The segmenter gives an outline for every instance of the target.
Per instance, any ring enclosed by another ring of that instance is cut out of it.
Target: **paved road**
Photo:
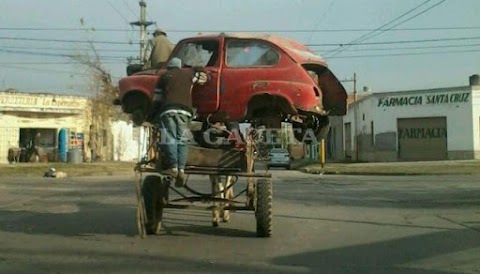
[[[281,273],[480,273],[480,177],[427,176],[409,177],[362,177],[304,174],[294,171],[274,170],[274,236],[269,239],[256,238],[253,212],[234,212],[231,222],[214,229],[210,224],[210,212],[167,210],[165,225],[172,230],[172,234],[161,235],[142,240],[136,236],[133,178],[126,176],[53,179],[8,179],[2,178],[0,184],[0,273],[208,273],[212,272]],[[206,185],[206,178],[194,177],[195,185]]]

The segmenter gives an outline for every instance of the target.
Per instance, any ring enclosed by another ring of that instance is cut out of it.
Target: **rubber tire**
[[[147,218],[146,228],[147,230],[147,234],[158,234],[161,227],[161,224],[163,212],[163,208],[165,203],[168,198],[168,183],[160,177],[155,175],[148,175],[144,180],[142,188],[142,192],[144,199]]]
[[[272,233],[272,206],[273,194],[272,183],[271,179],[258,179],[256,186],[256,209],[255,213],[256,221],[256,231],[257,237],[270,237]]]

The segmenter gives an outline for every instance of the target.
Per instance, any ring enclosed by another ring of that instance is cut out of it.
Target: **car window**
[[[226,62],[227,66],[232,67],[248,67],[271,66],[275,65],[279,60],[280,56],[278,52],[272,47],[268,44],[264,42],[260,41],[246,40],[230,40],[227,45],[226,58]]]
[[[217,40],[206,40],[208,41],[203,41],[185,42],[178,47],[173,56],[178,58],[182,60],[182,65],[190,67],[202,67],[215,66],[218,58],[218,49],[219,45]]]

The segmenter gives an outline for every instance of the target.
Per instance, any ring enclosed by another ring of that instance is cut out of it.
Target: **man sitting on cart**
[[[154,121],[160,130],[161,138],[159,146],[162,156],[162,167],[167,168],[160,173],[175,178],[175,187],[183,187],[186,179],[185,172],[188,150],[187,144],[190,134],[189,129],[189,125],[193,116],[192,96],[191,92],[194,84],[205,84],[208,78],[207,74],[199,69],[185,68],[182,69],[182,61],[178,58],[172,58],[167,65],[167,72],[163,74],[157,82],[154,94],[152,110]]]

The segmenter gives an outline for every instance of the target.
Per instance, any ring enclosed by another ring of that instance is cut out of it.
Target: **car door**
[[[253,92],[260,90],[268,90],[270,81],[275,80],[276,74],[281,68],[278,64],[280,60],[280,55],[274,47],[264,41],[253,39],[243,39],[231,38],[226,40],[224,45],[225,51],[224,67],[222,69],[222,74],[220,94],[221,98],[220,111],[227,113],[230,119],[235,120],[243,118],[248,102],[251,97]]]
[[[209,114],[215,112],[219,106],[219,67],[221,63],[221,54],[219,54],[220,44],[221,40],[209,38],[210,39],[193,39],[181,41],[177,46],[172,55],[172,57],[180,58],[184,67],[190,68],[195,67],[200,67],[209,74],[210,78],[208,82],[203,85],[197,85],[193,86],[192,93],[193,104],[199,116],[204,117]]]

